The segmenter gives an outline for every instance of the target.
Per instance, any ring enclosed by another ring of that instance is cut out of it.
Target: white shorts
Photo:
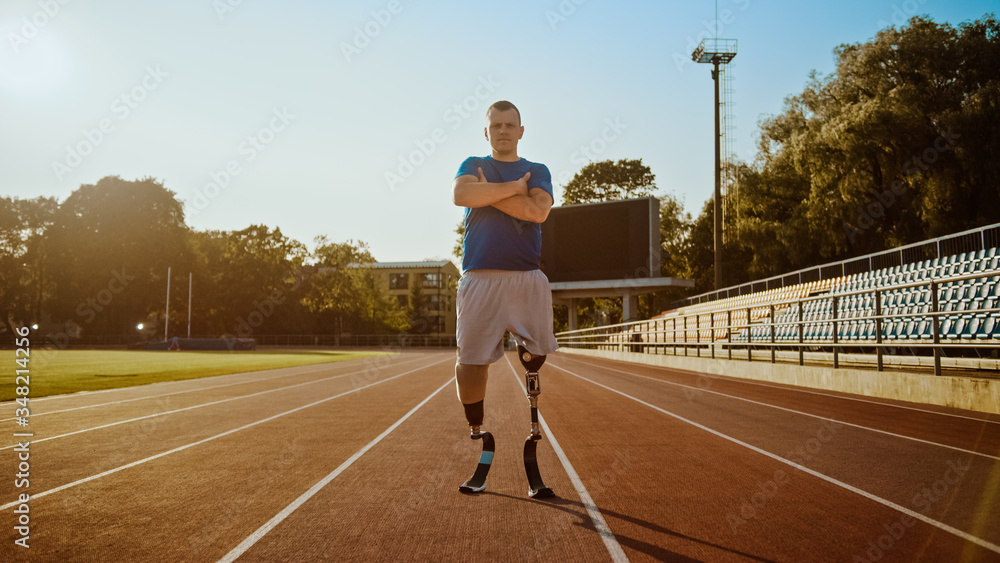
[[[522,345],[534,355],[546,355],[555,351],[558,347],[553,332],[553,317],[551,291],[547,277],[539,270],[523,271],[469,270],[464,273],[459,282],[457,298],[457,328],[458,362],[467,365],[487,365],[495,362],[503,356],[503,341],[504,331],[509,331],[517,343]]]

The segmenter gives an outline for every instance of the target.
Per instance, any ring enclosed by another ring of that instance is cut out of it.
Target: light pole
[[[722,284],[722,201],[722,174],[720,108],[720,65],[729,63],[736,55],[738,42],[734,39],[723,39],[715,38],[703,40],[692,54],[692,60],[698,63],[713,63],[712,77],[714,81],[715,93],[715,137],[714,141],[715,157],[715,179],[713,203],[714,227],[714,282],[716,290],[720,289]]]

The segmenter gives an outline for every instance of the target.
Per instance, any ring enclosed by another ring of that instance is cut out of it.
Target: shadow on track
[[[599,508],[605,519],[614,518],[640,526],[657,533],[690,541],[752,560],[768,563],[774,563],[771,560],[679,533],[650,522],[645,521],[634,517]],[[491,495],[550,507],[576,516],[579,520],[572,524],[597,533],[591,519],[582,503],[557,496],[541,500],[521,497],[489,491],[484,491],[479,495]],[[616,533],[615,536],[621,545],[645,554],[658,560],[664,560],[684,562],[695,562],[700,560],[695,559],[670,551],[658,546],[632,538],[622,536]]]

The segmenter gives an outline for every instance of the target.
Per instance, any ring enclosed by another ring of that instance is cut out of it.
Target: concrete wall
[[[598,357],[719,375],[876,397],[966,409],[1000,415],[1000,379],[992,379],[900,372],[881,372],[870,370],[804,366],[785,364],[664,355],[654,355],[638,353],[561,348],[559,353]]]

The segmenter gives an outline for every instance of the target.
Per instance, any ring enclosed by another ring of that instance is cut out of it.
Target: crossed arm
[[[499,183],[488,183],[480,168],[477,176],[463,175],[455,179],[453,186],[453,203],[458,206],[472,208],[491,206],[518,219],[538,223],[544,223],[553,203],[552,197],[542,188],[529,188],[530,172],[516,181]]]

